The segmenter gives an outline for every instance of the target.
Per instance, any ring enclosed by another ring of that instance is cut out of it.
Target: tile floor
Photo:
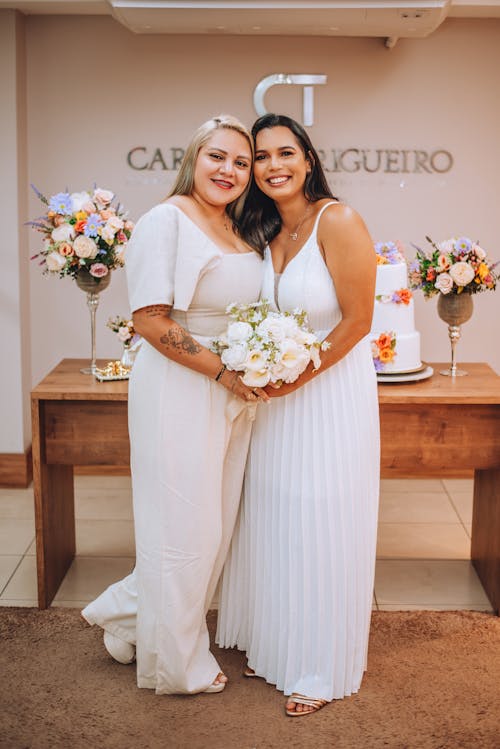
[[[431,609],[468,609],[491,611],[491,606],[470,563],[470,535],[472,504],[472,480],[382,480],[374,606],[378,610]],[[53,606],[82,607],[112,582],[126,575],[134,566],[134,547],[130,479],[126,477],[78,476],[75,480],[77,531],[77,555],[53,602]],[[0,606],[37,606],[34,530],[33,491],[29,490],[0,489]]]

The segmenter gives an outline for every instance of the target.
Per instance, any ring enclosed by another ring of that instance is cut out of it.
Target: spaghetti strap
[[[330,207],[328,206],[339,204],[339,201],[330,201],[321,208],[316,217],[315,223],[312,231],[311,234],[312,237],[315,237],[317,233],[317,229],[319,224],[319,221],[322,215],[326,208]]]

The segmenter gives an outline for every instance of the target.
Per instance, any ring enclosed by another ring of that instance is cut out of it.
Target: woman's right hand
[[[244,384],[238,371],[233,371],[225,370],[219,381],[226,389],[239,398],[246,402],[257,402],[262,401],[266,402],[270,400],[269,395],[261,388],[256,387],[252,388],[249,387]]]

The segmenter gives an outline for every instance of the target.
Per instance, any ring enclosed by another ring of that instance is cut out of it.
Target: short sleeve
[[[157,304],[173,305],[174,299],[174,290],[176,261],[178,242],[178,216],[173,206],[161,204],[154,207],[140,218],[135,227],[126,249],[125,264],[130,308],[132,312],[145,307]]]

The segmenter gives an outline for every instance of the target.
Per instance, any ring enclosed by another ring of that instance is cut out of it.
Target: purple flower
[[[395,292],[392,294],[391,301],[394,303],[398,303],[402,300],[397,292]]]
[[[72,205],[71,198],[69,193],[60,192],[50,198],[49,205],[49,210],[51,210],[58,214],[66,215],[72,213]]]
[[[378,358],[374,358],[373,361],[376,372],[383,372],[384,370],[384,364]]]
[[[84,229],[84,234],[88,237],[94,237],[98,235],[98,229],[102,226],[104,222],[98,214],[94,213],[87,218],[86,225]]]

